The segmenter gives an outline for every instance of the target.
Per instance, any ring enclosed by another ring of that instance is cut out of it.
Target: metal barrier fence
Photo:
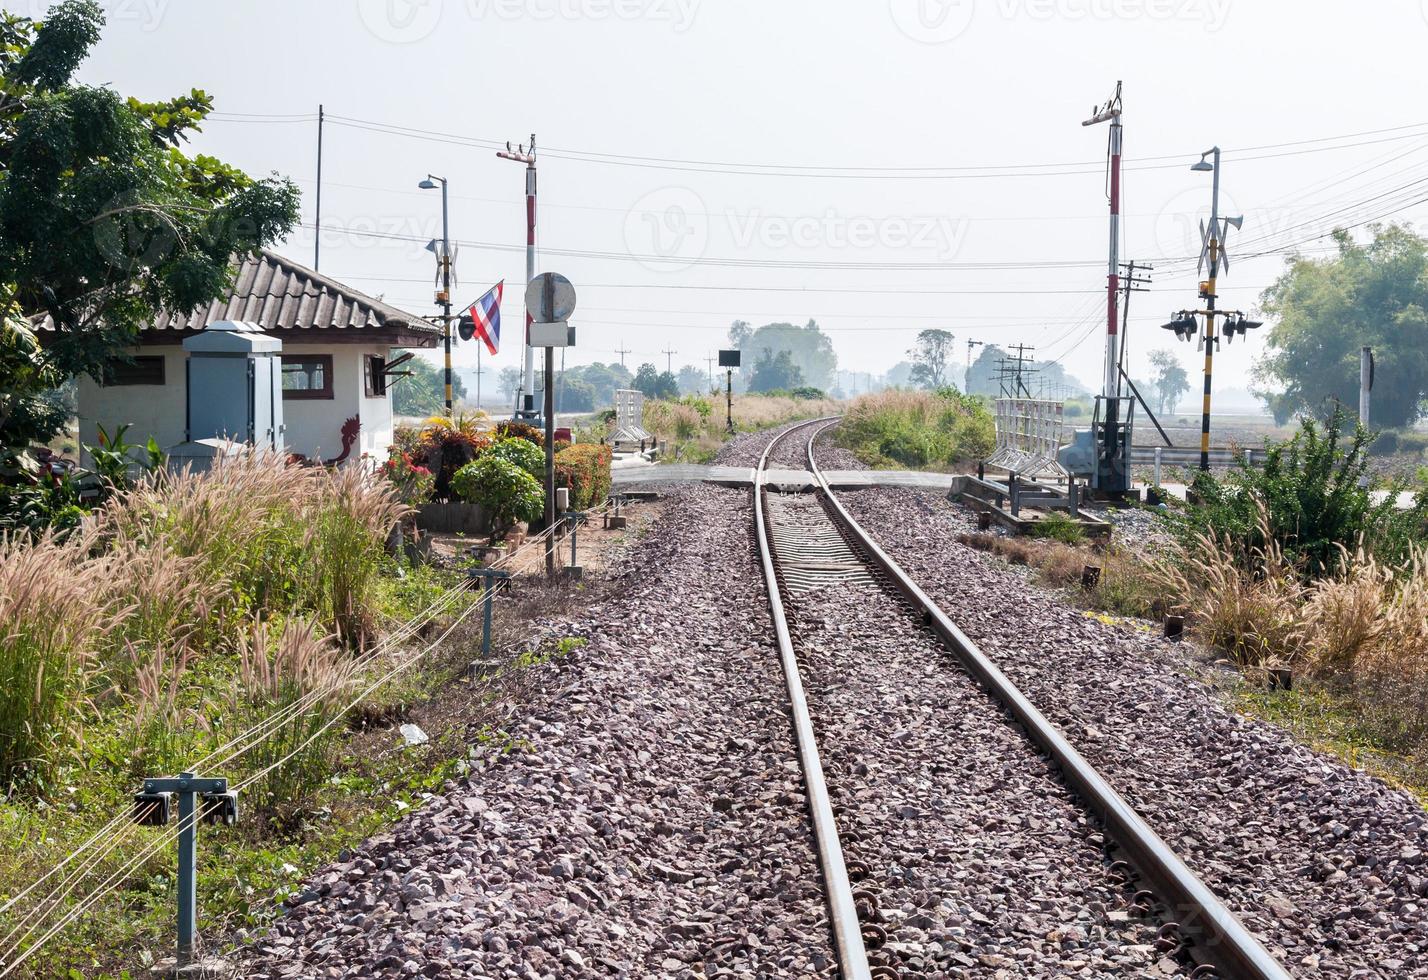
[[[618,389],[615,393],[615,430],[611,439],[612,443],[643,443],[653,437],[643,428],[643,393],[633,389]]]
[[[1063,403],[1058,401],[1008,398],[999,398],[995,403],[996,449],[984,464],[1028,476],[1035,476],[1048,473],[1064,476],[1067,472],[1056,459],[1063,437]]]

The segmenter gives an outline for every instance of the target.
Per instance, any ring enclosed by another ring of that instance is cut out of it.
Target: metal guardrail
[[[1158,457],[1161,463],[1168,465],[1198,465],[1200,461],[1200,451],[1198,447],[1133,446],[1131,452],[1132,463],[1136,465],[1150,465],[1155,463]],[[1218,447],[1210,449],[1209,456],[1212,465],[1222,466],[1231,464],[1243,457],[1248,464],[1253,465],[1257,460],[1262,462],[1264,458],[1264,450]]]
[[[776,445],[789,434],[828,419],[815,419],[786,429],[770,442],[759,460],[752,488],[757,542],[785,679],[816,844],[825,882],[825,891],[842,978],[849,980],[872,980],[865,945],[817,746],[817,742],[784,609],[775,569],[765,505],[764,479],[769,456]]]
[[[872,539],[839,502],[816,464],[813,439],[808,444],[808,466],[838,523],[924,617],[930,628],[940,636],[971,675],[1014,716],[1032,741],[1054,761],[1072,790],[1101,820],[1160,899],[1170,908],[1172,918],[1182,933],[1197,940],[1191,955],[1213,966],[1223,980],[1291,980],[1291,976],[1230,911],[1031,702]]]

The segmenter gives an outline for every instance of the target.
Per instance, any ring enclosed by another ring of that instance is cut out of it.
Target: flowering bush
[[[506,420],[498,423],[495,428],[495,436],[499,439],[517,438],[525,440],[540,448],[544,448],[544,435],[540,429],[533,425],[514,420]]]
[[[570,508],[583,511],[600,504],[608,497],[611,486],[611,467],[612,451],[608,445],[590,444],[578,444],[564,449],[555,456],[556,485],[570,488]]]
[[[453,420],[442,416],[434,416],[423,424],[419,441],[421,452],[420,460],[434,475],[436,496],[446,498],[452,494],[451,479],[458,470],[475,459],[492,444],[492,438],[481,426],[480,418],[461,416]]]
[[[432,498],[436,481],[435,476],[430,469],[414,460],[411,453],[402,451],[398,446],[391,446],[389,450],[389,457],[382,469],[382,473],[394,486],[398,498],[403,504],[413,505],[427,502]]]

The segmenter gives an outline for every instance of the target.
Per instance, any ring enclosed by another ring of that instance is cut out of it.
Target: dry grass
[[[646,402],[644,408],[644,427],[658,438],[674,443],[674,458],[683,461],[703,461],[712,458],[727,437],[727,410],[723,398],[686,397],[676,400],[654,400]],[[733,397],[732,416],[737,431],[755,431],[780,425],[796,420],[838,414],[841,403],[827,399],[795,399],[791,397],[743,394]]]

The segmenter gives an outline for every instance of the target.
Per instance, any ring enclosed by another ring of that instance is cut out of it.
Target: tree
[[[1007,356],[1005,350],[994,344],[986,344],[981,350],[968,372],[967,393],[992,397],[1000,395],[1001,391],[998,379],[998,362]]]
[[[418,355],[395,370],[409,371],[408,376],[392,378],[391,393],[394,414],[402,416],[428,417],[443,413],[445,409],[445,377],[444,366],[439,366]],[[467,390],[458,373],[452,372],[453,400],[461,400],[467,398]]]
[[[687,395],[696,395],[707,394],[711,387],[708,373],[691,365],[686,365],[680,369],[677,378],[680,393]]]
[[[1150,362],[1156,373],[1153,382],[1156,395],[1157,409],[1161,414],[1174,412],[1181,397],[1190,390],[1190,384],[1186,370],[1179,364],[1173,352],[1169,350],[1158,350],[1150,353]]]
[[[591,364],[568,369],[565,376],[567,384],[578,383],[589,385],[592,408],[612,406],[614,402],[614,391],[631,387],[632,375],[625,367],[617,362],[606,364],[596,362]]]
[[[741,374],[750,385],[754,366],[763,350],[775,356],[780,352],[788,352],[791,360],[807,383],[824,388],[831,388],[836,380],[837,358],[830,338],[810,319],[802,328],[789,323],[771,323],[752,331],[747,323],[738,320],[730,331],[730,341],[743,352]]]
[[[764,349],[760,354],[755,363],[748,387],[749,392],[760,393],[775,391],[790,391],[805,385],[802,373],[793,360],[789,350],[780,351],[775,355]]]
[[[231,284],[234,255],[247,255],[287,235],[299,219],[299,194],[292,182],[275,177],[257,181],[209,156],[186,156],[179,148],[212,110],[212,98],[200,90],[162,102],[126,101],[110,89],[75,84],[71,76],[99,38],[105,19],[95,0],[65,0],[53,7],[44,23],[0,13],[0,298],[5,316],[49,313],[55,325],[39,356],[42,368],[64,378],[86,372],[102,380],[113,358],[135,342],[140,329],[162,311],[188,311],[221,297]],[[6,426],[0,441],[12,444],[25,434]]]
[[[647,363],[640,366],[633,379],[633,387],[650,399],[677,398],[679,393],[677,379],[669,372],[658,372],[654,365]]]
[[[909,387],[912,383],[913,364],[908,361],[900,361],[887,371],[882,379],[884,386],[896,388]]]
[[[915,345],[907,353],[913,364],[910,381],[919,386],[935,390],[947,384],[947,363],[952,354],[954,337],[950,332],[939,329],[929,329],[919,332]]]
[[[497,387],[502,396],[509,400],[514,399],[522,384],[523,374],[522,369],[515,367],[507,367],[500,369],[497,378]]]
[[[1256,366],[1256,379],[1267,391],[1271,409],[1281,423],[1296,412],[1327,419],[1339,404],[1357,408],[1361,346],[1372,346],[1376,362],[1372,423],[1393,427],[1408,425],[1421,417],[1428,388],[1428,242],[1399,225],[1371,226],[1372,241],[1358,245],[1346,230],[1335,231],[1338,254],[1322,260],[1293,257],[1281,277],[1262,294],[1261,307],[1275,322],[1268,336],[1269,351]]]

